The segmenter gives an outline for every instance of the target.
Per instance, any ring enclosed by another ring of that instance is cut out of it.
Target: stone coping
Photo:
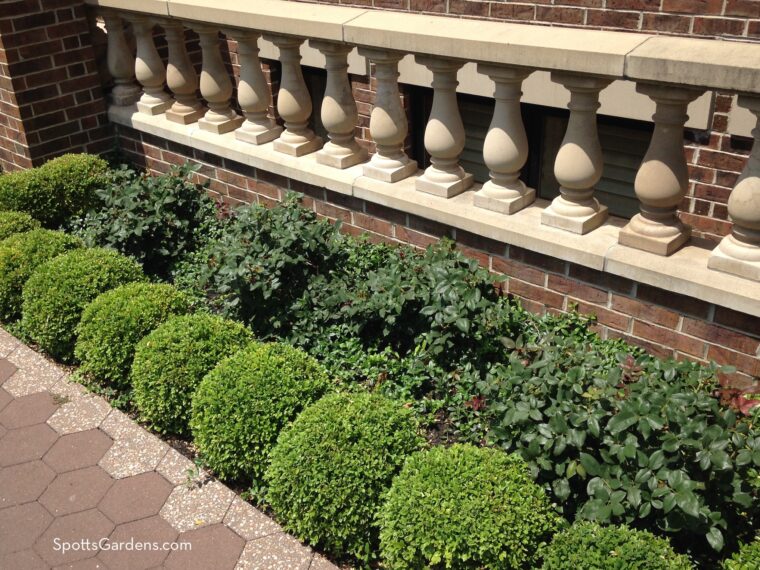
[[[618,244],[618,233],[628,220],[612,217],[601,227],[582,236],[540,224],[540,215],[549,202],[541,200],[511,216],[476,207],[472,199],[480,184],[453,198],[447,199],[420,192],[415,189],[415,175],[392,185],[365,177],[361,165],[341,170],[318,164],[314,153],[297,158],[274,151],[272,143],[253,145],[237,140],[234,133],[219,135],[200,130],[196,124],[182,125],[168,121],[163,115],[150,116],[137,111],[135,107],[110,106],[109,117],[112,122],[177,143],[305,183],[412,214],[495,240],[688,296],[755,316],[760,316],[760,283],[708,269],[707,262],[714,245],[710,242],[695,239],[668,258]]]
[[[647,34],[474,20],[432,15],[276,0],[260,0],[244,3],[223,3],[213,0],[84,0],[91,5],[217,25],[221,28],[255,29],[262,32],[351,43],[359,46],[392,49],[407,53],[428,54],[468,61],[515,65],[536,69],[598,75],[627,80],[692,86],[736,92],[760,93],[760,43],[652,36]]]

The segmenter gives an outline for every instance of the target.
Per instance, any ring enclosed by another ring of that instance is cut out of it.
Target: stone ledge
[[[706,264],[714,244],[695,240],[668,258],[619,245],[617,236],[627,220],[612,217],[599,228],[585,235],[579,235],[540,225],[540,215],[549,202],[538,199],[533,205],[510,216],[475,207],[473,194],[482,187],[478,184],[450,200],[415,191],[416,175],[391,185],[362,176],[362,165],[340,170],[318,164],[314,153],[297,159],[274,151],[271,143],[253,145],[236,140],[233,133],[216,135],[202,131],[195,125],[180,125],[166,120],[163,115],[151,116],[137,112],[135,108],[111,106],[108,116],[112,122],[177,143],[302,182],[432,220],[459,229],[546,255],[664,289],[755,316],[760,316],[760,284],[744,279],[708,269]]]
[[[705,89],[760,93],[760,43],[747,41],[728,41],[654,36],[649,34],[464,19],[442,16],[276,0],[265,0],[235,5],[208,0],[84,0],[90,5],[200,22],[225,28],[253,29],[261,32],[346,42],[360,46],[395,50],[407,53],[434,55],[466,61],[516,65],[534,69],[598,75],[620,79],[701,87]]]

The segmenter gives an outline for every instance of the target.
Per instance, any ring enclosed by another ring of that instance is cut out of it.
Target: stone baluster
[[[274,150],[293,156],[299,157],[313,152],[322,147],[323,141],[307,126],[312,113],[312,101],[302,73],[300,47],[304,40],[299,38],[274,35],[266,37],[280,49],[281,75],[280,87],[277,98],[277,110],[285,123],[285,129],[275,141],[273,146]]]
[[[357,109],[348,77],[348,55],[353,48],[349,45],[310,40],[310,45],[320,51],[326,57],[327,83],[321,107],[321,120],[328,133],[330,139],[316,155],[317,162],[330,166],[343,169],[364,161],[367,157],[367,151],[356,142],[355,129],[358,117]]]
[[[619,233],[619,244],[665,256],[672,254],[688,241],[692,229],[677,218],[677,210],[687,191],[689,178],[683,143],[683,129],[688,118],[687,105],[701,95],[701,91],[657,85],[639,84],[636,91],[649,96],[656,104],[656,111],[653,117],[655,125],[651,141],[635,180],[635,191],[640,203],[640,211]]]
[[[431,111],[426,127],[424,137],[425,148],[431,157],[431,163],[422,176],[415,181],[416,190],[447,198],[451,198],[469,188],[473,182],[473,176],[465,172],[459,163],[459,157],[465,145],[465,133],[456,97],[457,73],[464,63],[457,61],[428,56],[415,56],[415,61],[427,67],[433,74],[432,86],[434,91]]]
[[[198,86],[198,78],[194,67],[188,55],[185,43],[185,34],[184,27],[180,22],[170,21],[163,25],[166,35],[168,47],[167,84],[174,96],[175,101],[171,108],[166,111],[166,119],[182,124],[190,124],[195,122],[204,115],[205,111],[197,98],[196,93]]]
[[[530,75],[531,71],[523,68],[478,64],[478,71],[490,77],[495,83],[494,97],[495,101],[494,114],[485,139],[483,151],[484,161],[490,172],[490,178],[474,196],[474,202],[476,206],[506,214],[512,214],[522,209],[533,202],[536,196],[535,189],[527,187],[519,177],[528,157],[528,141],[522,117],[520,104],[522,83]]]
[[[728,203],[728,212],[733,224],[731,234],[725,237],[711,255],[708,261],[709,268],[733,274],[756,281],[760,281],[760,96],[740,95],[738,99],[739,105],[750,110],[757,118],[756,127],[753,132],[754,138],[754,146],[745,168],[730,195]]]
[[[107,63],[109,71],[114,80],[114,86],[111,92],[111,100],[114,105],[121,106],[128,106],[133,104],[140,98],[141,89],[135,82],[135,59],[125,37],[124,22],[118,14],[108,11],[103,13],[103,17],[107,31]]]
[[[202,70],[200,80],[200,88],[202,96],[208,103],[208,109],[204,116],[197,121],[200,129],[218,134],[226,133],[236,129],[241,125],[244,119],[229,106],[233,91],[233,86],[221,55],[220,49],[219,30],[213,27],[199,26],[195,29],[199,36],[202,53]]]
[[[144,16],[130,16],[129,20],[132,24],[136,42],[135,77],[143,88],[143,93],[137,103],[137,107],[140,112],[150,115],[157,115],[165,112],[172,104],[172,97],[164,91],[164,84],[166,76],[164,65],[155,46],[153,35],[154,23]]]
[[[376,145],[376,151],[369,162],[363,166],[364,175],[382,181],[392,183],[408,177],[417,171],[417,163],[409,159],[404,150],[404,143],[408,130],[407,118],[401,103],[398,85],[398,63],[404,54],[385,50],[360,48],[359,53],[375,64],[375,75],[377,84],[375,101],[370,119],[370,134]]]
[[[554,173],[560,185],[560,194],[542,213],[541,224],[563,229],[578,234],[584,234],[600,226],[608,217],[608,209],[594,198],[594,186],[601,178],[603,170],[603,157],[596,122],[596,112],[599,106],[599,93],[610,83],[609,79],[553,72],[551,80],[561,84],[571,92],[569,105],[570,115],[566,132],[555,160]]]
[[[240,65],[240,74],[238,88],[238,102],[245,115],[245,121],[240,128],[235,131],[236,138],[243,141],[258,145],[269,142],[280,136],[282,129],[269,114],[269,108],[272,100],[270,89],[265,77],[260,63],[258,41],[260,34],[252,31],[231,32],[238,42],[238,54]]]

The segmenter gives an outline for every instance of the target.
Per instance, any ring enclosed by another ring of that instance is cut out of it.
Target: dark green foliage
[[[741,545],[741,548],[730,558],[723,562],[723,570],[756,570],[760,569],[760,535],[751,542]]]
[[[222,478],[240,480],[260,486],[269,460],[269,455],[281,430],[296,417],[301,410],[315,401],[327,390],[329,383],[325,370],[311,357],[302,351],[282,343],[254,343],[235,355],[223,361],[203,379],[194,397],[191,424],[194,439],[206,463]]]
[[[380,524],[381,555],[388,568],[402,570],[420,570],[428,568],[490,570],[533,568],[540,560],[542,552],[555,532],[562,527],[563,522],[553,509],[542,488],[534,483],[526,463],[518,455],[509,455],[501,451],[459,444],[449,448],[436,447],[409,457],[400,474],[395,479],[379,515]]]
[[[576,523],[556,536],[545,553],[543,570],[691,570],[693,567],[687,557],[675,553],[667,540],[655,536],[649,532],[630,529],[624,526],[601,526],[595,523],[581,521]]]
[[[37,229],[28,232],[14,235],[0,242],[0,321],[8,323],[16,321],[21,317],[22,295],[22,290],[26,282],[38,266],[66,252],[83,246],[81,240],[58,231]]]
[[[399,403],[381,396],[365,393],[327,395],[303,411],[291,426],[283,430],[270,457],[271,462],[265,478],[269,486],[267,498],[285,526],[299,537],[313,544],[318,544],[336,555],[349,554],[361,559],[369,559],[377,540],[376,515],[394,476],[400,469],[406,456],[419,448],[421,444],[411,412]]]
[[[85,154],[67,154],[52,160],[37,168],[6,174],[0,177],[0,210],[14,210],[27,213],[49,228],[58,228],[73,216],[80,216],[99,202],[96,192],[108,185],[109,172],[107,163],[97,156]]]
[[[674,543],[698,556],[714,556],[709,550],[721,551],[726,536],[740,537],[751,531],[752,522],[758,515],[758,487],[750,485],[750,470],[760,464],[760,429],[721,404],[714,394],[717,387],[715,369],[690,362],[664,361],[644,354],[635,358],[621,342],[602,342],[585,332],[567,328],[555,333],[553,325],[530,334],[532,341],[517,340],[506,364],[494,365],[486,378],[463,390],[478,404],[466,412],[489,428],[488,441],[509,451],[517,451],[527,460],[568,517],[576,516],[605,523],[628,523],[673,535]]]
[[[293,303],[302,296],[309,282],[317,275],[329,272],[340,258],[338,244],[335,239],[336,229],[326,221],[317,221],[315,213],[299,206],[297,196],[290,194],[281,206],[269,209],[256,205],[244,206],[237,209],[222,237],[211,245],[203,284],[215,304],[225,315],[239,318],[250,325],[261,338],[287,333],[291,325]]]
[[[203,377],[224,358],[233,355],[253,340],[252,334],[242,324],[215,316],[203,314],[172,317],[140,341],[136,349],[130,377],[134,394],[135,403],[141,415],[153,428],[162,433],[183,434],[187,432],[191,411],[191,400]]]
[[[167,278],[176,264],[197,249],[216,220],[216,208],[212,199],[207,195],[205,186],[193,183],[191,178],[194,168],[188,166],[174,167],[165,175],[153,176],[123,168],[114,172],[110,184],[97,192],[104,206],[90,212],[80,221],[76,230],[89,245],[108,246],[138,259],[144,266],[147,274]]]
[[[140,265],[132,259],[109,249],[93,248],[76,250],[59,256],[38,267],[24,286],[21,327],[41,349],[62,362],[72,362],[76,337],[76,329],[85,307],[100,294],[121,285],[145,279]]]
[[[4,240],[14,234],[26,232],[40,228],[40,223],[28,214],[23,212],[9,211],[0,211],[0,241]]]
[[[99,385],[121,391],[128,390],[128,378],[137,344],[144,337],[170,317],[187,313],[189,309],[189,299],[171,285],[140,283],[131,283],[106,292],[96,298],[85,310],[77,329],[77,342],[75,348],[75,358],[81,362],[80,372]]]

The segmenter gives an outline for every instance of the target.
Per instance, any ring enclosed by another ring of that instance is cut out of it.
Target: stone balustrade
[[[235,8],[206,0],[89,0],[101,7],[108,33],[108,65],[115,82],[112,97],[113,107],[135,108],[135,112],[186,125],[197,122],[198,129],[220,136],[234,131],[234,139],[250,145],[250,153],[269,145],[290,168],[313,172],[315,162],[333,172],[338,185],[354,167],[376,196],[396,196],[403,186],[407,203],[440,205],[467,193],[468,216],[498,215],[507,229],[518,212],[535,205],[536,193],[518,177],[528,158],[528,144],[520,110],[521,84],[534,70],[550,71],[552,80],[569,92],[569,123],[553,165],[560,195],[540,209],[541,240],[552,231],[556,242],[576,243],[577,236],[611,235],[634,255],[671,256],[690,240],[690,228],[679,220],[676,212],[687,190],[688,177],[682,139],[688,104],[707,90],[740,93],[739,103],[760,118],[760,45],[624,33],[486,22],[274,0],[262,0]],[[595,186],[602,176],[603,164],[596,117],[600,92],[619,78],[637,82],[637,91],[656,103],[653,136],[634,183],[641,211],[626,224],[610,224],[607,207],[595,195]],[[750,160],[727,205],[734,229],[705,260],[704,269],[760,282],[760,144],[755,144]],[[479,186],[458,162],[466,138],[456,98],[457,72],[465,62],[477,62],[478,72],[493,81],[495,108],[482,152],[491,180]],[[409,123],[399,95],[398,63],[408,53],[432,72],[433,104],[423,140],[432,163],[423,173],[403,149]],[[358,113],[349,85],[347,55],[355,47],[373,68],[377,88],[368,129],[377,148],[371,156],[353,137]],[[284,123],[282,128],[267,113],[272,97],[260,66],[258,40],[263,36],[279,48],[281,71],[277,110]],[[307,41],[325,56],[327,73],[325,93],[310,94],[302,74],[300,48]],[[245,117],[232,110],[233,80],[220,54],[220,33],[237,41],[240,67],[237,102]],[[200,38],[203,68],[198,81],[184,46],[184,29],[192,29]],[[163,27],[168,41],[168,68],[164,67],[153,43],[153,29]],[[309,127],[312,113],[318,113],[330,139],[325,142]],[[136,55],[130,52],[123,32],[128,21],[136,40]],[[196,95],[197,86],[208,108],[203,109]],[[322,106],[312,110],[313,94]]]

